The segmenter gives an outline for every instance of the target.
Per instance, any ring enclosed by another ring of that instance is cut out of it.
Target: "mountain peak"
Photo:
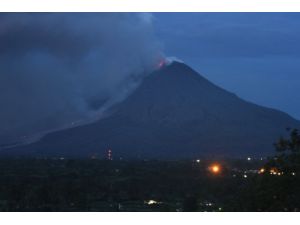
[[[37,143],[11,150],[20,154],[71,156],[86,156],[96,153],[104,155],[109,145],[113,150],[115,155],[123,157],[168,158],[186,158],[197,157],[202,155],[227,156],[266,155],[273,151],[272,143],[284,132],[286,127],[299,127],[300,123],[286,114],[279,111],[259,106],[240,99],[235,95],[213,84],[184,63],[174,61],[149,74],[142,82],[139,87],[122,102],[114,106],[111,110],[111,114],[105,118],[94,123],[48,134]]]
[[[178,85],[184,85],[184,83],[179,83],[182,82],[188,82],[186,81],[195,82],[205,82],[210,83],[210,82],[190,67],[184,63],[182,62],[174,61],[169,64],[167,64],[163,66],[157,70],[148,75],[145,79],[143,83],[146,83],[150,81],[148,80],[153,80],[158,79],[160,83],[161,82],[165,82],[166,85],[168,83],[166,82],[171,82],[174,86],[174,82],[179,82]]]
[[[184,63],[182,62],[177,61],[173,61],[169,64],[167,64],[158,70],[153,73],[163,73],[166,75],[173,75],[171,76],[178,75],[188,75],[200,77],[199,74],[190,67]]]

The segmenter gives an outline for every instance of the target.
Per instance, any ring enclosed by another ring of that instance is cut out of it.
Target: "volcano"
[[[111,108],[108,116],[93,123],[50,133],[35,143],[2,151],[2,155],[11,155],[73,157],[88,157],[92,155],[98,155],[104,157],[108,149],[112,149],[113,157],[134,158],[189,158],[203,156],[241,157],[246,156],[265,156],[274,153],[273,143],[282,135],[286,134],[286,128],[293,128],[300,127],[300,122],[283,112],[244,101],[237,96],[213,84],[189,67],[183,63],[174,62],[152,73],[146,77],[138,88],[134,91],[122,102]]]

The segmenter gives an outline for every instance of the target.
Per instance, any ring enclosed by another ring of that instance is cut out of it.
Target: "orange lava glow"
[[[165,66],[166,64],[166,63],[165,59],[164,59],[160,60],[160,62],[158,64],[158,68],[161,68]]]

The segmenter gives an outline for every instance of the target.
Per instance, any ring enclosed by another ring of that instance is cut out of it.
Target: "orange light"
[[[216,164],[214,164],[210,166],[209,169],[212,173],[217,174],[221,171],[221,169],[220,165]]]
[[[264,167],[263,169],[262,167],[259,171],[259,173],[264,173],[265,171]]]
[[[270,170],[270,174],[273,175],[277,175],[278,171],[279,172],[277,168],[273,167],[275,168],[271,168]]]
[[[212,167],[213,172],[217,173],[218,171],[219,173],[219,166],[216,165]]]

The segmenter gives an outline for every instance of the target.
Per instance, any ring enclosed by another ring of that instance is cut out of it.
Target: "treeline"
[[[214,174],[208,169],[212,161],[208,160],[156,161],[126,161],[122,160],[114,161],[94,159],[87,160],[49,159],[0,159],[0,211],[300,211],[300,184],[299,173],[300,137],[297,130],[292,130],[288,139],[281,138],[275,145],[277,151],[276,155],[265,162],[258,160],[228,160],[219,162],[221,168],[220,172]]]

